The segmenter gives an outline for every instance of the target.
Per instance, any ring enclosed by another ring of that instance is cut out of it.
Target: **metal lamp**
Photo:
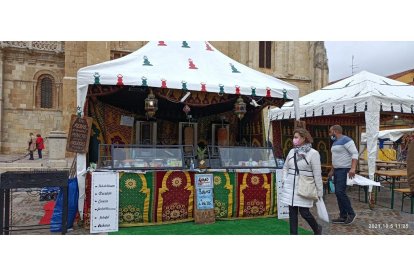
[[[155,114],[158,109],[158,101],[152,91],[151,89],[150,92],[148,96],[145,100],[145,109],[147,117],[152,118]]]
[[[246,112],[246,104],[240,96],[236,101],[235,105],[234,106],[234,112],[239,119],[241,120],[244,116]]]

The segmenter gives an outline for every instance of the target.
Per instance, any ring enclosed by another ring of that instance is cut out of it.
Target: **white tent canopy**
[[[304,96],[299,99],[300,111],[300,117],[312,117],[361,112],[369,112],[379,110],[383,111],[407,113],[413,113],[414,103],[414,86],[410,85],[370,73],[365,70],[355,75],[337,82]],[[271,110],[269,115],[272,120],[295,118],[295,112],[291,103],[285,103],[282,108],[276,108]]]
[[[375,162],[377,154],[377,141],[378,137],[381,111],[399,113],[414,113],[414,86],[410,85],[364,71],[304,96],[299,99],[300,105],[300,117],[307,117],[328,116],[364,112],[367,132],[368,168],[369,177],[373,181],[375,170]],[[281,108],[277,108],[270,110],[269,114],[270,120],[279,120],[293,118],[297,118],[292,105],[287,103]]]
[[[181,41],[159,41],[157,42],[150,42],[135,52],[121,58],[82,68],[77,72],[77,106],[79,111],[83,112],[89,85],[121,85],[159,87],[177,89],[187,89],[191,91],[202,91],[218,93],[222,90],[229,95],[238,92],[242,95],[252,96],[253,92],[260,97],[284,98],[293,101],[297,111],[299,111],[299,91],[296,86],[250,68],[234,60],[223,54],[207,42]],[[86,170],[86,154],[77,154],[77,171],[80,195],[79,206],[81,216],[83,216],[83,207],[85,180],[83,176]]]
[[[388,139],[394,142],[398,140],[405,134],[413,133],[414,132],[414,128],[408,128],[404,129],[393,129],[380,131],[379,130],[378,139]],[[367,142],[367,137],[366,133],[362,133],[361,136],[361,142],[363,143]]]
[[[98,81],[102,85],[116,85],[121,77],[123,85],[142,86],[144,79],[148,87],[160,87],[164,85],[169,88],[182,89],[185,81],[186,88],[191,91],[201,91],[204,83],[205,91],[219,93],[222,85],[225,93],[234,94],[238,85],[241,95],[252,95],[252,87],[255,88],[255,94],[262,97],[266,96],[270,88],[270,96],[274,98],[284,98],[294,101],[293,105],[298,106],[299,91],[297,87],[281,80],[248,67],[230,58],[219,51],[207,42],[181,41],[152,41],[133,53],[118,59],[82,68],[77,73],[77,106],[83,108],[89,85],[94,84]]]

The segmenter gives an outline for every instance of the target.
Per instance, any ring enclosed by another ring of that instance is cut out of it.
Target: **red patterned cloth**
[[[91,116],[97,124],[98,128],[102,133],[104,138],[104,142],[110,144],[131,144],[133,136],[132,128],[128,126],[124,126],[120,125],[121,120],[121,116],[134,116],[134,114],[122,109],[114,107],[110,105],[98,101],[90,103],[92,107],[90,110]]]
[[[193,219],[193,207],[194,189],[193,185],[194,179],[194,174],[192,173],[180,171],[168,171],[166,172],[156,172],[155,204],[156,208],[154,208],[155,213],[155,222],[168,222],[180,220]]]
[[[266,174],[238,173],[237,178],[238,185],[237,188],[238,199],[237,217],[253,217],[260,216],[271,215],[273,211],[273,202],[272,198],[274,187],[274,182],[272,178],[274,174],[270,173]]]

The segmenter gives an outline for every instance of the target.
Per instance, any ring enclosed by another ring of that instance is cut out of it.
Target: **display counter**
[[[195,194],[194,179],[196,172],[184,170],[167,170],[163,171],[148,171],[140,173],[135,172],[119,171],[119,226],[123,227],[181,222],[194,220],[194,198]],[[276,177],[276,172],[262,173],[240,172],[207,172],[213,174],[214,190],[214,209],[216,219],[231,219],[255,217],[277,216]],[[86,197],[84,209],[84,216],[85,226],[89,228],[90,207],[92,175],[88,173],[86,179]]]
[[[197,168],[200,157],[196,157],[194,149],[192,145],[169,146],[131,145],[123,145],[114,144],[110,145],[101,145],[97,169],[122,170],[126,171],[131,170],[180,170]],[[208,169],[219,169],[229,171],[233,171],[239,169],[269,169],[273,170],[280,167],[284,164],[275,159],[273,149],[269,147],[241,147],[219,146],[208,146],[208,150],[204,156]],[[194,163],[194,168],[190,165]]]

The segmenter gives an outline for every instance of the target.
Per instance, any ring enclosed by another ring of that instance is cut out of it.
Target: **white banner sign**
[[[282,180],[283,170],[279,169],[277,169],[276,172],[276,179],[277,193],[278,219],[284,219],[289,218],[289,206],[286,204],[281,203],[280,201],[282,190]]]
[[[91,221],[90,226],[90,233],[97,233],[118,231],[118,220],[119,198],[119,176],[117,172],[93,172],[92,175],[91,200],[91,213],[90,217]]]
[[[132,127],[134,124],[134,117],[126,116],[122,115],[121,118],[121,122],[119,123],[123,126],[127,126]]]

